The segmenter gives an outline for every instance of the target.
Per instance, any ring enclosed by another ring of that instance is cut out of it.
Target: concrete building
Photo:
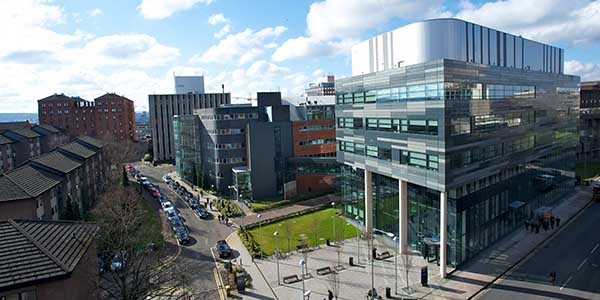
[[[98,261],[96,250],[95,239],[98,229],[96,225],[83,223],[48,221],[18,220],[0,221],[0,284],[0,300],[24,300],[29,299],[62,300],[97,299]]]
[[[308,88],[305,91],[306,96],[328,96],[335,95],[335,77],[332,75],[328,75],[323,78],[320,82],[314,83],[310,83]]]
[[[174,76],[175,86],[175,94],[187,94],[189,93],[204,94],[205,90],[204,81],[204,76]]]
[[[135,142],[136,138],[136,131],[134,105],[133,101],[125,97],[112,93],[108,93],[97,98],[93,102],[77,97],[70,97],[63,94],[55,94],[42,99],[38,100],[38,114],[40,125],[50,125],[57,128],[66,130],[67,134],[72,137],[83,135],[95,137],[101,137],[105,135],[110,135],[116,137],[121,140],[129,139]]]
[[[186,94],[149,95],[150,123],[152,133],[153,153],[154,161],[159,162],[169,162],[174,163],[175,157],[175,150],[173,126],[173,117],[176,115],[181,116],[192,115],[194,110],[205,108],[215,108],[225,104],[231,103],[231,95],[228,93],[202,94],[194,93]]]
[[[103,189],[106,176],[106,167],[103,157],[102,149],[104,145],[98,140],[88,137],[80,137],[73,142],[65,145],[49,153],[35,158],[21,166],[0,175],[0,220],[5,220],[11,218],[38,220],[57,220],[61,218],[68,199],[77,203],[83,215],[94,204],[96,197]]]
[[[36,125],[30,128],[32,130],[40,135],[41,149],[41,153],[47,153],[69,142],[69,136],[62,130],[58,129],[53,126],[49,125]]]
[[[14,168],[16,161],[16,153],[14,145],[16,142],[0,134],[0,173],[8,171]]]
[[[41,155],[41,135],[32,130],[28,128],[22,128],[18,129],[14,129],[5,131],[1,134],[10,139],[14,141],[15,160],[13,165],[17,166],[22,164],[28,160],[37,156]]]
[[[337,160],[344,165],[341,186],[343,211],[350,218],[358,218],[369,233],[376,229],[391,233],[398,237],[400,252],[405,253],[408,246],[425,252],[440,263],[440,275],[445,278],[448,266],[455,267],[465,262],[522,224],[528,218],[533,217],[537,208],[554,205],[574,188],[578,113],[578,76],[563,75],[564,50],[457,19],[436,19],[411,24],[360,43],[352,48],[353,77],[336,80]]]
[[[592,82],[582,82],[580,85],[580,95],[581,99],[580,106],[580,143],[578,156],[578,160],[583,162],[596,161],[600,160],[600,81],[594,81]]]

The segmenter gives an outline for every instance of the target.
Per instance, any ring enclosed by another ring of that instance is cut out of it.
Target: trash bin
[[[391,289],[390,287],[386,287],[386,298],[391,299],[392,297],[391,293]]]
[[[330,246],[330,240],[328,239],[326,239],[326,245],[329,246]]]
[[[354,266],[354,264],[353,257],[349,257],[349,264],[350,266]]]
[[[425,266],[421,268],[421,283],[424,287],[428,286],[428,270],[426,266]]]

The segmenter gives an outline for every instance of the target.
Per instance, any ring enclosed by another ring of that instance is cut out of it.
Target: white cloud
[[[90,63],[94,65],[127,65],[145,67],[161,66],[173,61],[181,54],[177,48],[166,46],[158,43],[154,37],[143,34],[133,34],[131,35],[113,35],[100,37],[90,42],[83,48],[86,58],[82,63]],[[90,59],[90,56],[97,59]]]
[[[236,60],[241,65],[251,61],[264,53],[265,44],[268,44],[288,29],[282,26],[269,27],[256,31],[248,29],[238,33],[229,35],[223,39],[216,45],[211,46],[206,52],[201,55],[194,55],[189,61],[193,63],[215,63],[226,64],[231,61]]]
[[[265,60],[259,60],[255,62],[247,69],[246,74],[247,76],[254,77],[264,76],[269,77],[279,75],[283,73],[286,73],[290,71],[288,68],[282,67],[270,62],[268,62]]]
[[[309,36],[316,38],[318,40],[330,40],[338,38],[355,38],[365,31],[384,25],[392,18],[411,19],[419,19],[424,17],[439,16],[442,14],[442,0],[423,1],[405,0],[327,0],[311,4],[307,18],[307,29]]]
[[[518,34],[531,39],[546,42],[565,42],[571,44],[595,43],[600,41],[600,1],[576,0],[567,1],[557,0],[509,0],[490,2],[479,5],[466,1],[462,1],[462,9],[457,13],[456,17],[486,26]]]
[[[574,60],[570,60],[565,62],[565,74],[581,76],[581,81],[595,81],[600,79],[600,64],[586,63]]]
[[[223,24],[227,24],[231,21],[229,19],[225,18],[225,16],[221,13],[217,13],[219,14],[214,14],[209,17],[208,22],[211,25],[217,25],[223,23]]]
[[[212,0],[143,0],[138,7],[143,17],[147,19],[163,19],[168,17],[177,12],[189,9],[193,6],[198,3],[204,3],[208,5],[214,1]]]
[[[216,38],[219,39],[223,37],[229,33],[231,29],[230,25],[228,24],[226,24],[217,32],[212,35]]]
[[[89,13],[89,15],[93,17],[101,15],[104,12],[101,9],[97,8],[92,10]]]
[[[322,77],[324,73],[324,71],[322,69],[318,68],[313,71],[312,76],[317,77]]]
[[[346,53],[355,42],[355,41],[347,39],[339,41],[320,41],[313,37],[306,37],[302,36],[295,38],[289,39],[280,46],[274,53],[272,57],[273,61],[282,61],[309,57],[330,56]]]

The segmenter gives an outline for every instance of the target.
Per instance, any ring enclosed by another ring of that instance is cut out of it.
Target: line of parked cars
[[[188,191],[186,187],[180,184],[175,180],[167,175],[162,178],[175,192],[179,194],[184,201],[189,205],[192,210],[200,219],[204,219],[206,220],[211,218],[211,214],[207,211],[203,204],[202,204],[194,197],[192,193]]]

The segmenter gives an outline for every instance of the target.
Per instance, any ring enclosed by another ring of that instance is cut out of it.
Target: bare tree
[[[413,266],[412,257],[408,252],[406,252],[401,256],[404,267],[405,272],[406,288],[405,287],[406,292],[409,292],[410,291],[409,282],[409,277],[410,271]]]
[[[335,299],[337,300],[339,296],[340,290],[339,272],[334,272],[329,274],[327,278],[329,287],[331,292],[332,292]]]
[[[285,237],[287,240],[287,252],[290,252],[291,248],[292,229],[292,225],[289,220],[287,220],[282,223],[282,228],[285,235]]]
[[[105,145],[103,148],[103,161],[105,161],[110,175],[107,179],[110,181],[118,180],[119,176],[118,172],[120,171],[122,166],[127,162],[139,161],[144,156],[144,145],[139,143],[135,143],[129,139],[119,140],[117,136],[108,134],[98,137]]]
[[[188,281],[187,274],[181,270],[179,264],[175,264],[169,257],[162,244],[162,235],[159,228],[148,225],[145,221],[146,216],[142,204],[143,199],[131,188],[124,189],[113,186],[110,190],[102,195],[98,204],[93,213],[94,219],[99,226],[99,233],[97,239],[98,252],[103,259],[104,272],[100,276],[98,286],[100,299],[107,300],[127,300],[150,299],[156,297],[164,297],[164,299],[185,299],[186,293],[182,293]]]

